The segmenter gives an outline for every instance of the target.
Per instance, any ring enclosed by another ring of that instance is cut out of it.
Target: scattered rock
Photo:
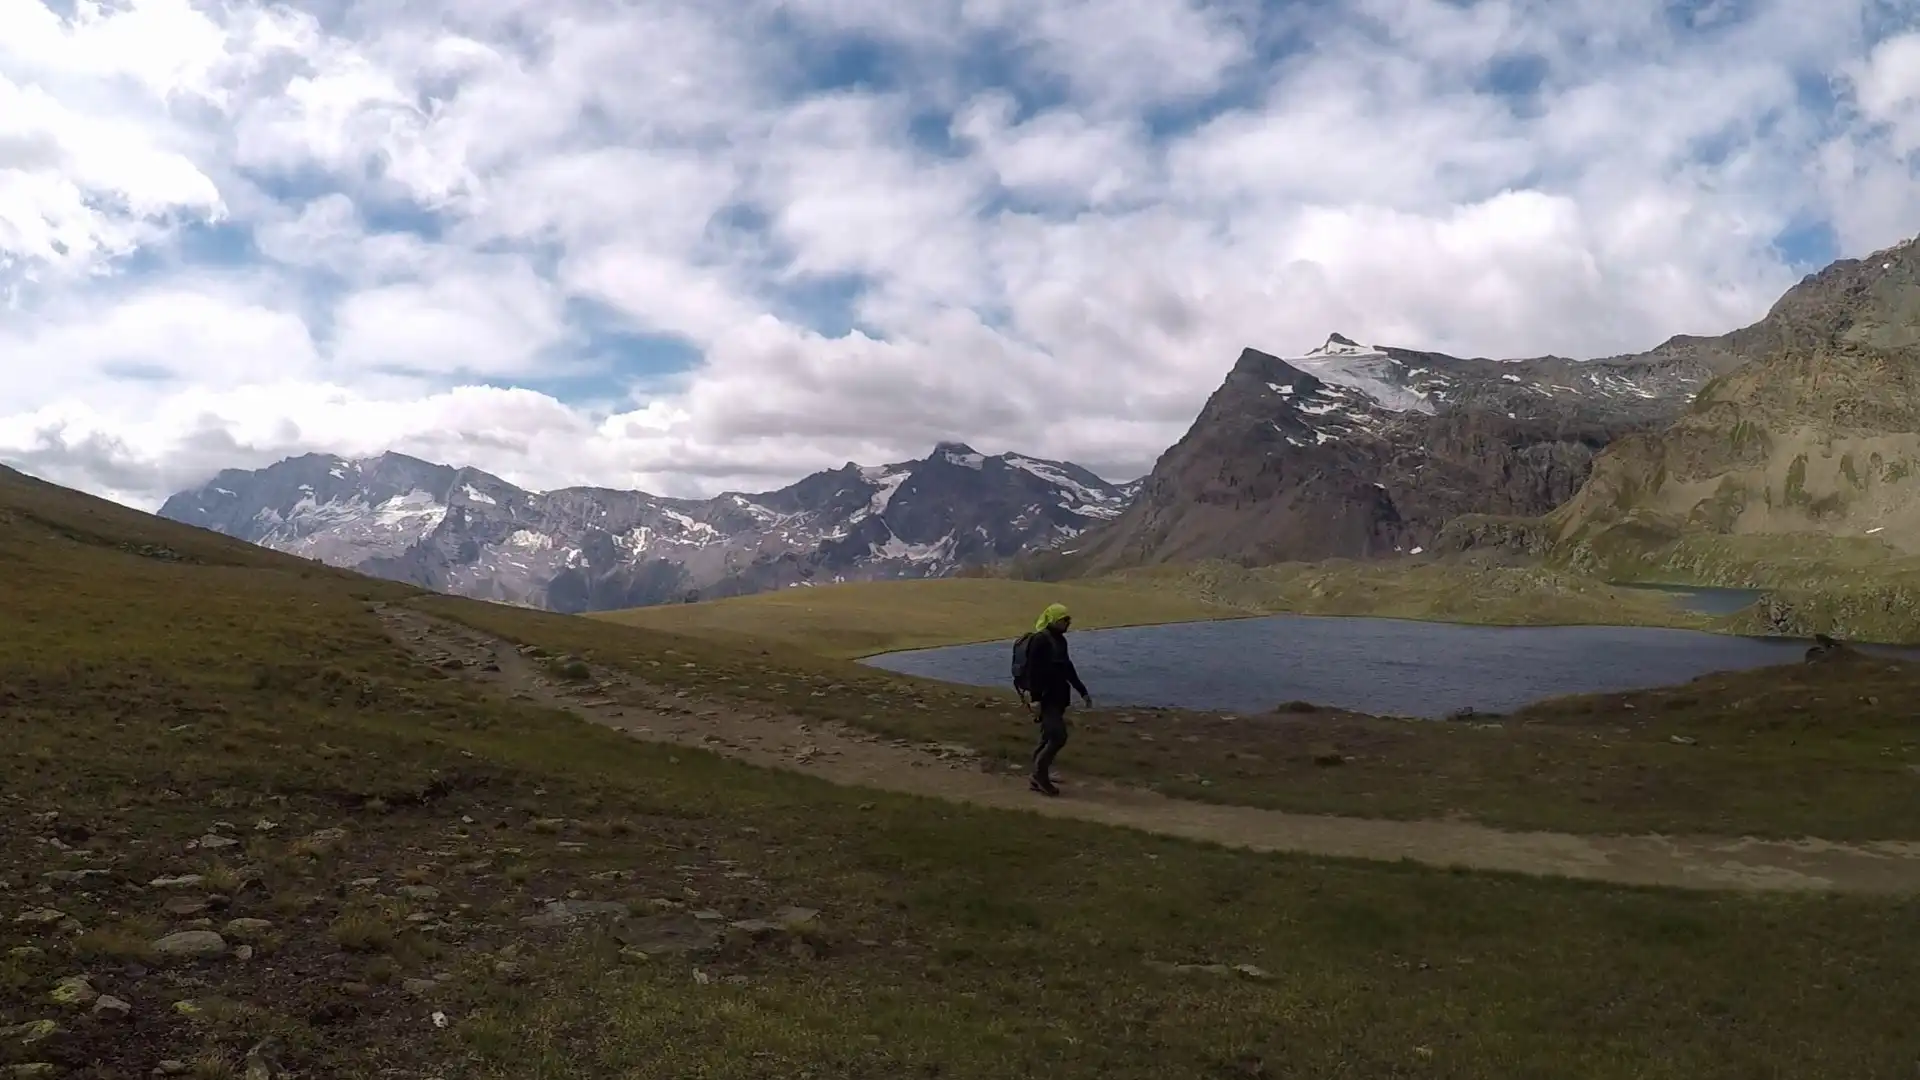
[[[98,1018],[114,1020],[127,1018],[132,1013],[132,1005],[122,999],[108,995],[101,995],[94,1003],[92,1014]]]
[[[257,937],[271,931],[274,924],[268,920],[253,918],[234,918],[225,925],[225,935],[244,940],[251,937]]]
[[[820,914],[819,910],[796,906],[784,906],[774,913],[774,918],[787,928],[797,928],[810,925],[816,922]]]
[[[409,994],[422,997],[429,996],[439,989],[439,984],[431,979],[410,978],[403,981],[402,989]]]
[[[173,1003],[172,1009],[177,1015],[188,1017],[199,1015],[202,1011],[199,1005],[191,1000],[178,1000]]]
[[[148,883],[150,887],[158,889],[179,889],[194,888],[200,886],[205,880],[203,875],[193,874],[188,874],[175,877],[164,877],[155,879]]]
[[[1155,960],[1148,960],[1146,965],[1154,970],[1169,974],[1204,974],[1222,976],[1231,974],[1233,969],[1224,964],[1181,964]]]
[[[247,1051],[243,1063],[243,1080],[272,1080],[278,1070],[274,1061],[279,1052],[279,1042],[270,1036],[259,1041]]]
[[[69,918],[65,913],[53,908],[31,909],[16,916],[13,921],[17,924],[22,924],[30,926],[51,926],[59,923]]]
[[[251,945],[244,944],[239,946],[234,950],[233,955],[236,960],[244,963],[252,960],[255,954],[255,948]]]
[[[425,885],[404,885],[397,890],[398,895],[404,899],[423,902],[431,901],[439,898],[441,892],[437,888]]]
[[[8,950],[8,955],[11,959],[22,960],[33,959],[44,955],[44,950],[35,946],[17,946]]]
[[[43,1080],[57,1076],[57,1067],[50,1063],[38,1062],[6,1066],[5,1076],[10,1080]]]
[[[213,834],[207,834],[190,846],[196,846],[201,850],[218,850],[238,846],[239,841],[229,837],[225,837]]]
[[[42,875],[42,879],[48,882],[56,884],[69,884],[96,878],[103,878],[111,876],[111,871],[104,869],[78,869],[76,870],[58,870],[48,872]]]
[[[167,901],[163,908],[166,914],[176,917],[190,917],[197,916],[207,911],[210,905],[205,899],[194,897],[180,896]]]
[[[1234,965],[1233,971],[1246,978],[1257,981],[1271,981],[1274,976],[1255,965],[1249,964]]]
[[[305,838],[305,845],[311,850],[324,850],[344,843],[349,835],[346,829],[337,827],[316,830]]]
[[[0,1034],[25,1046],[33,1045],[51,1038],[60,1032],[59,1024],[52,1019],[41,1019],[20,1024],[10,1028],[0,1029]]]
[[[622,954],[624,958],[631,960],[662,956],[695,954],[713,949],[720,942],[719,933],[708,924],[682,913],[668,913],[659,915],[622,920],[611,928],[611,935],[625,947]]]
[[[1691,746],[1696,745],[1697,740],[1691,737],[1678,735],[1670,736],[1670,742],[1679,745]]]
[[[218,957],[227,953],[227,944],[220,934],[207,930],[189,930],[169,935],[153,943],[153,950],[161,956],[189,959],[205,959]]]
[[[191,1071],[191,1066],[186,1062],[170,1059],[160,1061],[151,1075],[162,1077],[185,1076]]]
[[[524,917],[521,921],[523,925],[534,927],[555,927],[569,925],[582,918],[624,915],[629,911],[628,905],[614,902],[571,900],[558,900],[548,902],[540,914]]]
[[[49,999],[56,1004],[75,1007],[81,1007],[93,1002],[98,996],[86,974],[67,976],[59,980],[49,995]]]

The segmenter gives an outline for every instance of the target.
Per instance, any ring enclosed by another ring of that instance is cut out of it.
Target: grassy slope
[[[91,511],[91,537],[68,541],[16,512],[0,522],[0,700],[6,720],[0,775],[10,825],[0,843],[0,1063],[50,1062],[76,1077],[145,1076],[161,1058],[193,1061],[197,1077],[236,1076],[249,1050],[298,1075],[493,1077],[1306,1077],[1869,1077],[1910,1075],[1920,1042],[1907,1020],[1920,1005],[1913,901],[1684,896],[1230,853],[1108,830],[869,795],[632,742],[545,711],[477,697],[463,684],[402,660],[362,601],[407,591],[317,570],[0,478],[0,507],[30,502],[60,530]],[[519,921],[569,893],[651,909],[680,903],[741,916],[796,902],[822,910],[821,924],[790,941],[732,939],[710,958],[623,963],[603,932],[550,936]],[[438,599],[432,605],[561,648],[559,629],[591,628],[644,672],[708,679],[766,661],[553,617]],[[253,959],[177,964],[147,956],[147,941],[194,918],[162,910],[174,896],[211,898],[215,928],[236,917],[269,919]],[[132,1020],[104,1019],[48,1000],[56,979],[82,972],[133,1006]],[[1271,981],[1156,971],[1148,959],[1259,964]],[[117,538],[138,527],[192,564],[130,553]],[[181,893],[147,886],[155,877],[192,872],[207,880]],[[222,852],[187,848],[212,830],[243,840]],[[42,1018],[59,1027],[37,1043],[7,1026]],[[54,883],[45,873],[107,866],[106,878]],[[51,906],[72,921],[44,928],[16,917]]]
[[[987,578],[855,583],[775,592],[694,604],[666,605],[597,614],[592,617],[630,626],[747,644],[780,643],[825,656],[848,659],[901,650],[1008,639],[1025,629],[1048,603],[1065,602],[1081,630],[1289,612],[1328,615],[1364,615],[1503,625],[1611,624],[1711,628],[1713,621],[1686,611],[1666,598],[1613,588],[1592,579],[1540,569],[1428,563],[1371,564],[1337,561],[1249,568],[1218,562],[1132,571],[1106,578],[1063,583]]]
[[[1160,590],[1117,588],[1102,584],[1048,584],[992,578],[969,578],[848,584],[797,589],[702,603],[632,609],[595,616],[624,625],[736,641],[773,642],[800,647],[825,656],[852,658],[930,646],[1008,639],[1031,627],[1041,611],[1052,602],[1065,603],[1074,614],[1076,625],[1085,629],[1199,620],[1243,614],[1235,609]]]
[[[1319,712],[1250,717],[1103,709],[1079,717],[1064,768],[1133,782],[1181,797],[1290,810],[1404,818],[1467,817],[1502,826],[1584,832],[1668,831],[1871,839],[1920,835],[1920,804],[1913,797],[1920,743],[1909,718],[1920,710],[1920,673],[1899,665],[1798,666],[1703,680],[1682,688],[1550,702],[1510,717],[1478,717],[1476,723],[1416,723]],[[713,687],[894,736],[968,744],[1018,768],[1030,750],[1032,730],[1007,693],[904,680],[807,651],[817,643],[830,650],[911,610],[910,632],[918,642],[965,640],[1057,592],[1007,588],[1024,583],[956,580],[807,590],[807,603],[754,599],[639,611],[622,617],[690,629],[688,638],[613,635],[591,622],[464,606],[470,620],[502,634],[539,621],[546,639],[573,651],[645,666],[654,678]],[[1261,597],[1261,588],[1309,594],[1323,574],[1339,587],[1323,590],[1330,604],[1360,583],[1371,589],[1383,580],[1375,571],[1288,567],[1259,571],[1214,566],[1181,575],[1144,575],[1106,599],[1136,617],[1153,581],[1179,598]],[[1549,575],[1561,615],[1601,614],[1624,602],[1678,619],[1664,598],[1593,587],[1588,608],[1577,606],[1585,586]],[[1491,593],[1481,612],[1518,618],[1547,609],[1522,602],[1537,571],[1502,572],[1489,580],[1518,583],[1510,596]],[[1446,568],[1437,568],[1409,593],[1445,595]],[[765,644],[735,651],[752,634]]]
[[[1117,575],[1113,583],[1131,589],[1161,591],[1249,611],[1417,619],[1492,625],[1639,625],[1711,629],[1713,621],[1683,609],[1669,598],[1609,586],[1596,579],[1536,567],[1480,566],[1459,562],[1360,562],[1336,560],[1316,564],[1294,563],[1252,568],[1217,562],[1181,567],[1151,568]]]

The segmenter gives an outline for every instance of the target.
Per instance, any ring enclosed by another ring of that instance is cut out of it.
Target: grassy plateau
[[[1920,1060],[1920,943],[1911,933],[1920,905],[1909,898],[1684,894],[1363,863],[1252,855],[1099,827],[859,790],[636,741],[421,662],[390,638],[374,604],[416,607],[555,653],[575,652],[707,702],[762,701],[920,733],[1025,734],[989,697],[895,680],[798,645],[811,631],[719,640],[423,596],[172,525],[0,472],[0,1077],[794,1078],[1234,1077],[1907,1078]],[[1538,715],[1540,745],[1506,752],[1526,726],[1410,739],[1462,739],[1451,752],[1488,774],[1475,784],[1431,782],[1398,749],[1361,785],[1366,759],[1330,770],[1273,759],[1244,790],[1319,786],[1296,802],[1543,819],[1726,816],[1913,836],[1913,801],[1873,795],[1879,747],[1914,716],[1911,673],[1885,667],[1846,682],[1816,666],[1622,701],[1561,704]],[[1598,760],[1577,748],[1611,738],[1652,780],[1590,805],[1558,790]],[[1142,747],[1120,739],[1073,748],[1078,767],[1134,768]],[[1654,757],[1669,728],[1699,733],[1693,756]],[[1155,753],[1223,754],[1166,727]],[[1529,797],[1511,775],[1533,761]]]
[[[779,643],[823,656],[848,659],[916,648],[1007,639],[1031,628],[1040,612],[1054,601],[1067,604],[1079,628],[1090,629],[1191,621],[1246,615],[1247,611],[1170,590],[1109,584],[1052,584],[996,578],[960,578],[796,588],[721,601],[631,609],[594,616],[614,623],[740,643]]]
[[[1443,723],[1371,717],[1287,702],[1263,716],[1102,708],[1078,714],[1068,768],[1185,798],[1301,812],[1396,818],[1454,818],[1514,828],[1593,833],[1660,831],[1866,839],[1920,837],[1915,767],[1920,766],[1920,675],[1907,664],[1864,660],[1704,677],[1682,687],[1548,701],[1507,715]],[[1229,618],[1320,589],[1322,614],[1363,612],[1391,571],[1357,567],[1244,569],[1215,565],[1071,585],[980,579],[845,585],[609,614],[605,620],[687,635],[678,649],[698,664],[652,669],[658,681],[721,679],[734,694],[890,736],[971,745],[1013,768],[1026,761],[1033,731],[1010,694],[888,675],[843,659],[875,652],[1012,637],[1055,597],[1077,612],[1076,627],[1176,621],[1198,611]],[[1639,614],[1642,622],[1696,627],[1707,622],[1658,594],[1616,589],[1547,572],[1409,567],[1402,613],[1453,608],[1464,589],[1481,587],[1485,621],[1543,625]],[[656,638],[613,638],[585,620],[550,619],[547,640],[629,664],[644,664]],[[489,608],[473,615],[494,632],[509,634],[531,616]]]

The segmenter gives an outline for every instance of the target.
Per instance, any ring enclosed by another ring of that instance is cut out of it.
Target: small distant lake
[[[1808,643],[1789,639],[1760,639],[1663,628],[1588,626],[1552,627],[1497,627],[1372,618],[1283,616],[1072,633],[1072,657],[1099,704],[1258,713],[1294,699],[1383,715],[1439,717],[1462,708],[1501,713],[1546,698],[1582,693],[1613,692],[1686,682],[1702,674],[1801,661]],[[899,652],[866,661],[885,670],[965,684],[1009,686],[1010,642]]]

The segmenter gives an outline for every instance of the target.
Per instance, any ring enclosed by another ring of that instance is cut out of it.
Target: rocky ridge
[[[230,470],[165,502],[160,516],[333,565],[460,595],[569,612],[614,609],[849,580],[945,576],[978,564],[1059,545],[1120,514],[1136,488],[1108,482],[1077,466],[1014,454],[987,456],[959,443],[942,443],[925,459],[882,466],[845,465],[772,492],[687,500],[597,487],[530,492],[477,469],[449,467],[394,453],[361,460],[310,454],[254,471]]]
[[[1500,361],[1365,345],[1337,333],[1306,355],[1284,359],[1248,349],[1183,439],[1161,457],[1129,511],[1072,548],[1073,556],[1033,560],[1042,573],[1084,573],[1204,557],[1258,563],[1489,549],[1539,557],[1627,520],[1659,542],[1690,528],[1726,534],[1801,532],[1917,536],[1920,510],[1905,483],[1920,465],[1913,359],[1920,347],[1920,260],[1911,241],[1861,259],[1840,260],[1794,285],[1757,323],[1714,337],[1678,336],[1645,353],[1583,361],[1552,356]]]
[[[1718,361],[1695,351],[1581,362],[1555,357],[1500,362],[1366,345],[1337,334],[1306,355],[1286,359],[1246,349],[1184,438],[1161,457],[1130,510],[1056,562],[1083,574],[1157,563],[1221,557],[1250,564],[1422,553],[1447,522],[1465,513],[1541,515],[1572,496],[1586,478],[1596,452],[1623,434],[1649,429],[1675,413],[1692,391],[1713,377]]]
[[[1920,245],[1912,240],[1863,259],[1840,264],[1825,273],[1825,306],[1781,302],[1787,313],[1754,361],[1706,386],[1687,410],[1664,430],[1621,441],[1603,456],[1580,494],[1548,518],[1556,544],[1577,546],[1587,559],[1599,557],[1609,545],[1641,548],[1697,534],[1732,538],[1735,543],[1767,536],[1873,538],[1902,555],[1920,552]]]

